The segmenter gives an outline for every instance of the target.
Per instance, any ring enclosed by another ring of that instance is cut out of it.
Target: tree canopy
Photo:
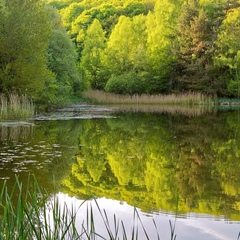
[[[27,0],[23,2],[19,0],[10,1],[2,0],[0,10],[1,21],[0,30],[0,92],[7,94],[14,91],[21,94],[25,94],[36,101],[44,103],[58,103],[60,94],[66,96],[80,88],[80,80],[77,68],[76,61],[77,56],[74,47],[61,23],[61,19],[52,8],[47,7],[42,1],[36,0]],[[66,91],[62,92],[63,88],[70,88]]]
[[[118,86],[123,85],[128,76],[135,76],[134,85],[138,93],[166,93],[188,91],[195,91],[222,96],[237,96],[238,80],[238,45],[233,43],[239,38],[237,28],[239,20],[238,15],[240,4],[239,0],[223,1],[196,0],[192,1],[186,1],[180,0],[176,1],[168,0],[157,1],[143,0],[122,0],[105,3],[101,1],[90,1],[73,2],[60,11],[68,29],[72,39],[76,44],[80,62],[90,56],[85,47],[89,44],[88,30],[92,25],[94,18],[98,20],[106,36],[101,48],[101,65],[97,61],[95,68],[101,69],[101,85],[91,85],[95,76],[84,75],[85,81],[89,81],[89,86],[94,89],[100,89],[113,92],[121,92]],[[123,93],[137,93],[130,87],[126,87]],[[90,72],[86,62],[82,66],[82,72]],[[90,68],[94,68],[93,61]]]
[[[21,0],[15,0],[11,1],[1,1],[3,6],[0,9],[1,20],[0,45],[0,92],[18,91],[23,94],[26,94],[34,98],[39,98],[44,87],[45,82],[49,75],[50,71],[48,70],[46,65],[47,61],[45,57],[45,52],[48,46],[48,41],[51,31],[51,29],[47,19],[47,13],[44,9],[44,6],[37,0],[29,1],[31,0],[26,0],[24,5]]]
[[[176,93],[184,91],[199,91],[203,93],[232,97],[239,96],[239,41],[240,35],[239,22],[240,0],[213,1],[207,0],[182,1],[164,0],[160,1],[152,0],[129,0],[113,1],[86,0],[82,1],[28,0],[23,3],[19,0],[2,0],[0,7],[1,24],[0,29],[0,92],[8,93],[14,91],[27,95],[37,101],[53,104],[63,101],[70,95],[75,94],[79,95],[87,87],[118,93],[140,94]]]

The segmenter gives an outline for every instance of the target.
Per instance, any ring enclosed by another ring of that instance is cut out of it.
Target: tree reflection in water
[[[92,195],[122,202],[138,207],[142,212],[149,214],[156,212],[172,213],[184,218],[192,213],[199,214],[207,214],[226,221],[239,221],[240,196],[239,192],[240,172],[240,138],[239,131],[240,127],[238,111],[183,115],[175,113],[171,114],[164,112],[159,113],[155,112],[151,113],[146,110],[142,112],[117,112],[111,113],[113,117],[88,119],[83,118],[66,120],[48,119],[41,121],[34,121],[34,125],[27,126],[23,125],[17,128],[7,125],[1,125],[1,138],[0,143],[1,151],[0,178],[14,179],[15,171],[24,182],[29,172],[35,174],[41,186],[45,187],[49,193],[62,192],[80,199],[85,199]]]
[[[72,166],[72,174],[63,182],[67,190],[75,195],[82,194],[86,195],[90,193],[100,197],[105,197],[125,201],[131,205],[140,207],[144,211],[150,212],[160,210],[184,213],[192,212],[218,215],[223,215],[228,219],[239,219],[239,193],[238,186],[240,175],[239,155],[240,147],[240,136],[234,134],[236,126],[231,125],[229,120],[236,117],[236,112],[225,114],[191,117],[180,115],[131,113],[125,114],[113,119],[88,120],[84,122],[83,130],[79,136],[79,152],[76,157],[76,161]]]

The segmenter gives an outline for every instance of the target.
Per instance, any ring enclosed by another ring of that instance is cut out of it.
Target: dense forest
[[[239,75],[240,65],[238,60],[240,53],[240,0],[112,0],[108,1],[98,0],[24,0],[0,0],[0,92],[4,93],[15,92],[29,96],[38,102],[53,104],[58,104],[65,101],[68,96],[73,95],[80,96],[83,91],[89,88],[124,94],[143,94],[174,93],[192,91],[196,91],[217,96],[239,97]]]

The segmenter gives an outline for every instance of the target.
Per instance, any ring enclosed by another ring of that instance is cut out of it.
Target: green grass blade
[[[153,223],[155,227],[157,235],[157,239],[160,240],[159,232],[155,221],[153,218]]]
[[[122,228],[123,232],[123,240],[127,240],[127,235],[125,227],[123,221],[121,221]]]
[[[170,231],[171,235],[171,240],[175,240],[176,238],[175,230],[176,222],[176,218],[173,226],[171,220],[169,220],[170,226],[170,227],[171,233]]]
[[[105,209],[104,211],[104,215],[102,212],[95,198],[94,198],[96,205],[100,214],[106,229],[109,237],[109,239],[112,239],[110,240],[114,239],[114,237],[111,231],[111,230],[108,219]]]
[[[136,208],[134,208],[134,212],[136,212],[137,219],[138,219],[144,232],[145,236],[147,240],[150,240],[146,230],[143,224],[138,212]]]

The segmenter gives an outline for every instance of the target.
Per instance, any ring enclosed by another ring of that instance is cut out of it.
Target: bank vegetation
[[[105,210],[100,208],[96,199],[95,201],[104,227],[106,231],[106,236],[103,236],[97,232],[95,220],[93,213],[93,209],[90,204],[87,208],[85,221],[83,218],[82,224],[78,225],[76,223],[77,214],[81,209],[82,205],[78,206],[76,210],[74,206],[68,207],[65,203],[63,206],[55,194],[50,198],[48,193],[39,186],[37,179],[33,176],[29,175],[28,178],[27,185],[23,186],[18,176],[15,177],[15,184],[9,188],[7,180],[4,181],[0,192],[0,210],[1,214],[0,221],[0,239],[23,240],[34,239],[38,240],[75,239],[85,239],[94,240],[99,238],[104,239],[110,239],[114,240],[121,239],[128,240],[126,239],[139,240],[139,229],[142,228],[144,235],[140,239],[149,239],[148,234],[141,220],[137,210],[135,208],[133,215],[133,223],[131,232],[127,232],[126,229],[125,223],[121,221],[114,215],[114,221],[112,225],[110,219]],[[175,226],[171,221],[170,223],[169,235],[171,240],[176,239]],[[156,231],[156,238],[160,239],[157,227],[155,221],[153,221]],[[86,201],[82,203],[87,204]]]
[[[193,93],[197,92],[209,96],[236,98],[240,97],[240,83],[239,79],[240,65],[239,57],[240,19],[240,0],[205,0],[191,1],[179,0],[175,1],[167,0],[120,0],[103,1],[95,0],[89,1],[85,0],[81,1],[50,0],[46,1],[36,0],[26,0],[24,6],[21,0],[2,0],[0,10],[0,18],[2,23],[0,27],[0,92],[7,95],[11,92],[15,92],[20,95],[25,95],[36,103],[46,106],[63,105],[70,96],[81,98],[83,91],[88,89],[104,91],[110,93],[135,96],[142,95],[165,95],[170,94],[170,98],[176,94],[184,98],[186,92]]]

